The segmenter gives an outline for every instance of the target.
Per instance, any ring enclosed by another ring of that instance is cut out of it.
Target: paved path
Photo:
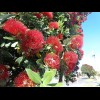
[[[100,87],[100,86],[98,86],[100,83],[100,77],[98,78],[97,76],[96,79],[92,78],[89,79],[88,77],[79,77],[76,82],[73,83],[69,82],[69,86],[65,84],[67,83],[64,82],[64,87]]]

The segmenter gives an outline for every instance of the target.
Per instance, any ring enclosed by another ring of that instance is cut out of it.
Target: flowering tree
[[[96,74],[96,72],[93,67],[87,64],[83,64],[81,68],[82,73],[85,74],[90,78],[91,76],[95,76]]]
[[[24,87],[35,87],[56,86],[60,86],[63,84],[61,84],[64,75],[65,82],[72,81],[73,72],[77,71],[78,69],[79,60],[81,60],[84,53],[82,49],[83,43],[83,37],[84,37],[82,28],[81,24],[85,21],[87,16],[90,12],[3,12],[1,13],[0,14],[1,19],[0,21],[1,23],[0,36],[0,80],[1,86],[5,86]],[[54,77],[59,77],[58,83],[52,84],[54,83],[50,83]]]

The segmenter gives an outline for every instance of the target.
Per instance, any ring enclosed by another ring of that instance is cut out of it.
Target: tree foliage
[[[82,49],[83,43],[83,38],[84,36],[81,24],[85,21],[89,12],[0,12],[0,67],[2,68],[2,65],[5,65],[9,73],[9,79],[8,76],[6,81],[5,79],[5,86],[25,87],[26,86],[30,87],[37,86],[35,87],[50,86],[61,86],[63,75],[67,83],[71,78],[72,80],[73,72],[74,72],[78,70],[78,66],[79,62],[82,58],[84,53]],[[59,77],[58,83],[50,83],[51,81],[54,77]],[[5,73],[2,69],[0,76],[5,75]],[[1,80],[0,78],[0,81],[4,81],[3,79]]]
[[[90,78],[91,76],[95,76],[96,74],[96,72],[93,67],[87,64],[83,64],[81,68],[82,73],[85,74]]]

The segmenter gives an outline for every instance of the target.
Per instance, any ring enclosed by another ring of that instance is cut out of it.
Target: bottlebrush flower
[[[63,39],[63,34],[61,33],[56,36],[61,40]]]
[[[80,57],[79,55],[79,60],[81,60],[83,58],[84,52],[82,49],[79,49]]]
[[[87,20],[87,17],[84,17],[83,20],[83,22]]]
[[[79,35],[76,35],[72,37],[70,42],[69,47],[73,49],[78,49],[82,48],[83,44],[83,36]]]
[[[82,29],[77,29],[76,32],[78,33],[82,33]]]
[[[11,35],[18,36],[19,34],[23,35],[21,34],[25,34],[25,33],[28,28],[21,22],[17,20],[13,19],[8,19],[4,24],[2,28],[6,31],[10,33]]]
[[[38,18],[42,18],[43,15],[40,13],[35,13],[34,15]]]
[[[68,67],[70,71],[71,69],[71,72],[74,68],[78,60],[78,55],[75,53],[71,51],[67,51],[69,52],[65,52],[63,58],[63,59]]]
[[[48,66],[53,69],[59,69],[60,65],[60,60],[59,56],[54,53],[50,53],[46,54],[46,57],[44,59],[44,63]]]
[[[28,75],[24,72],[21,72],[14,80],[14,86],[17,87],[35,87],[35,83],[30,79],[29,79]]]
[[[9,76],[8,70],[5,65],[0,65],[0,80],[4,80],[8,78]]]
[[[42,33],[40,31],[36,30],[31,30],[27,32],[27,38],[29,41],[30,42],[29,45],[30,48],[35,50],[39,49],[40,50],[42,48],[45,41],[44,42],[44,37]]]
[[[53,12],[42,12],[43,15],[46,16],[51,19],[53,18]]]
[[[26,34],[27,37],[21,41],[21,47],[24,52],[28,52],[29,54],[30,50],[33,54],[39,52],[43,47],[45,43],[43,34],[39,31],[37,30],[30,30],[26,33],[27,35]]]
[[[58,38],[54,36],[50,36],[50,38],[49,36],[46,42],[48,44],[52,45],[54,50],[55,50],[56,54],[63,51],[63,47]]]
[[[54,29],[52,28],[57,29],[59,28],[59,26],[58,22],[50,22],[49,25],[49,29]]]
[[[75,12],[66,12],[69,14],[73,14]]]

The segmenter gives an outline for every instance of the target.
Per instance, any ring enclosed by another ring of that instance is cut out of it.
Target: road
[[[89,78],[85,76],[86,77],[79,77],[76,82],[73,83],[69,82],[69,86],[65,84],[67,83],[64,82],[64,86],[62,87],[100,87],[100,86],[98,86],[100,83],[100,78],[96,77],[96,79],[92,78],[89,79]]]

